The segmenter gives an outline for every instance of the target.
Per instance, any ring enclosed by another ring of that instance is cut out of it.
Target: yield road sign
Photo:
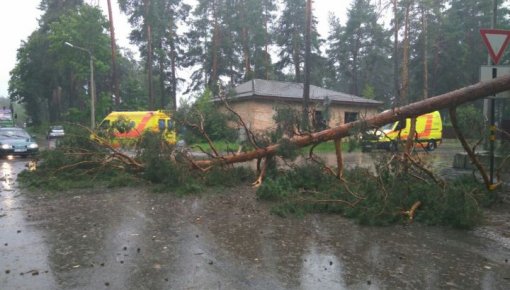
[[[479,29],[483,40],[489,51],[490,56],[494,63],[494,64],[498,64],[499,61],[504,51],[508,45],[510,40],[510,30],[490,29]]]

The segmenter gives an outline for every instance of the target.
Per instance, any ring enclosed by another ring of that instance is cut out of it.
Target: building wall
[[[301,110],[301,103],[296,102],[286,103],[279,103],[261,100],[248,100],[244,101],[230,103],[231,108],[238,113],[242,118],[252,132],[274,129],[276,125],[273,119],[275,112],[274,108],[277,106],[289,106],[294,109]],[[366,118],[377,114],[377,109],[372,107],[350,106],[347,105],[331,104],[329,111],[329,126],[334,127],[345,123],[344,117],[346,112],[354,112],[358,113],[358,119]],[[314,108],[312,104],[311,107],[315,110],[322,111],[320,105]],[[222,107],[221,110],[226,113],[226,109]]]

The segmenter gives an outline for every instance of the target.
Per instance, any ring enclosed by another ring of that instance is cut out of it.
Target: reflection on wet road
[[[438,227],[428,227],[417,224],[386,227],[360,227],[351,221],[335,215],[310,215],[303,218],[280,218],[270,214],[267,204],[256,200],[254,190],[249,187],[226,189],[224,193],[200,197],[194,196],[180,198],[167,194],[155,194],[137,188],[84,190],[57,196],[40,193],[21,194],[15,183],[15,175],[25,167],[25,160],[2,160],[2,173],[0,199],[0,289],[468,289],[510,289],[510,244],[478,232],[492,233],[509,227],[482,227],[473,231],[461,231]],[[508,216],[503,215],[499,222],[506,225],[510,224]],[[371,155],[353,154],[352,159],[359,160]],[[497,234],[509,236],[510,232]]]
[[[23,169],[27,160],[10,159],[12,160],[0,160],[0,181],[1,190],[0,196],[0,289],[54,289],[58,288],[54,279],[53,273],[50,269],[48,258],[48,250],[47,245],[44,240],[45,231],[39,227],[38,221],[31,220],[31,212],[26,207],[26,200],[18,192],[15,181],[17,173]]]

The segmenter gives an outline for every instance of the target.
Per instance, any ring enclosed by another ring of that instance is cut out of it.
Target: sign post
[[[496,78],[498,75],[498,69],[496,66],[498,63],[510,41],[510,31],[497,29],[479,29],[483,40],[488,49],[490,57],[493,63],[492,72],[492,78]],[[489,120],[490,124],[489,149],[490,182],[493,186],[494,183],[494,147],[496,139],[495,112],[495,101],[496,97],[495,95],[490,100],[490,109]]]

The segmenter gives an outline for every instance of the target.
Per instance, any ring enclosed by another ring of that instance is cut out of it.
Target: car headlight
[[[37,149],[38,148],[38,144],[36,143],[30,143],[28,146],[29,149]]]
[[[0,147],[2,149],[11,149],[11,145],[7,144],[2,144]]]

